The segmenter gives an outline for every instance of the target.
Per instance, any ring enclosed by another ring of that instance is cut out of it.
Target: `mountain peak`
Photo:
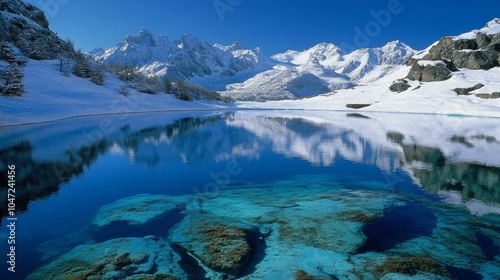
[[[195,37],[189,33],[184,33],[182,37],[181,38],[181,42],[185,45],[190,46],[194,46],[200,43],[200,41]]]
[[[152,47],[157,46],[156,39],[152,32],[144,28],[141,28],[138,34],[132,35],[130,34],[125,37],[123,41],[125,43],[131,43],[135,44],[151,46]]]
[[[142,27],[139,32],[138,35],[138,36],[153,37],[154,37],[153,33],[144,27]]]

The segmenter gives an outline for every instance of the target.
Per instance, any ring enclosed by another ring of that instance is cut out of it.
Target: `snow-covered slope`
[[[234,84],[227,86],[228,91],[224,94],[230,94],[233,98],[243,100],[252,100],[257,101],[274,100],[293,99],[315,95],[330,91],[319,78],[309,72],[299,71],[295,67],[280,66],[276,66],[271,70],[262,72],[242,83],[238,84]],[[234,91],[235,95],[231,95]]]
[[[316,59],[322,51],[316,52],[308,51],[307,54],[290,51],[273,57],[285,63],[301,63],[301,69],[309,67],[305,59],[309,54],[316,62],[317,68],[322,66],[343,75],[351,77],[351,81],[358,77],[359,85],[349,89],[339,89],[329,93],[311,98],[294,101],[289,100],[261,103],[239,102],[238,106],[246,108],[301,109],[326,110],[348,110],[354,107],[361,107],[358,111],[400,112],[467,115],[500,117],[500,66],[495,66],[495,56],[500,64],[500,19],[493,19],[482,28],[456,36],[443,38],[423,51],[415,53],[399,42],[393,42],[379,49],[365,49],[346,54],[332,47],[327,48],[336,52],[333,59]],[[397,65],[409,59],[412,65],[431,68],[429,72],[431,75],[435,67],[444,66],[443,58],[452,63],[466,66],[450,71],[448,79],[430,82],[408,79],[412,66]],[[389,88],[396,81],[404,83],[408,88],[401,92],[393,91]],[[475,49],[466,50],[466,46],[471,46]],[[433,58],[441,54],[446,57]],[[477,69],[483,65],[485,69]],[[334,59],[337,64],[331,63]]]
[[[186,102],[178,100],[171,94],[142,94],[130,88],[128,96],[119,95],[120,88],[124,83],[111,75],[107,76],[105,86],[98,86],[87,80],[71,75],[67,77],[60,74],[53,61],[42,61],[30,60],[24,68],[25,93],[19,97],[10,97],[0,96],[0,126],[5,125],[50,121],[77,116],[116,113],[127,114],[135,112],[182,110],[214,110],[231,107],[229,105],[215,102],[201,101]]]
[[[291,79],[269,79],[268,77],[286,76],[289,72],[297,72],[310,77],[314,76],[319,79],[331,90],[349,88],[358,85],[363,85],[381,78],[401,68],[404,62],[416,52],[408,46],[398,41],[393,41],[380,48],[366,48],[347,53],[337,46],[330,43],[320,43],[307,50],[301,52],[293,50],[271,56],[278,64],[287,67],[276,67],[258,75],[243,83],[228,85],[225,94],[240,100],[267,100],[290,99],[328,92],[317,87],[316,83],[309,84],[315,86],[309,90],[303,90],[303,95],[296,94],[292,91],[286,91],[280,94],[279,89],[290,88]],[[285,72],[278,74],[280,70]]]
[[[180,40],[171,41],[165,36],[156,36],[146,29],[142,29],[137,35],[126,35],[123,41],[112,47],[104,49],[100,48],[90,52],[95,60],[109,64],[118,62],[125,63],[138,68],[139,72],[143,73],[149,76],[166,76],[174,80],[180,79],[187,80],[197,78],[197,83],[213,88],[217,86],[211,86],[211,83],[217,85],[217,81],[224,80],[246,70],[253,70],[263,66],[265,61],[264,57],[260,52],[259,47],[253,50],[245,49],[240,42],[235,42],[231,45],[225,46],[219,44],[211,45],[209,43],[200,41],[189,34],[184,34]]]

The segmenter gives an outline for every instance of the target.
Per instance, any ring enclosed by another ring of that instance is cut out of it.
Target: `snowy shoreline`
[[[416,90],[399,93],[392,92],[386,87],[391,82],[407,74],[407,69],[403,68],[378,81],[373,82],[368,86],[340,90],[327,94],[304,99],[260,102],[242,101],[234,103],[227,103],[208,101],[180,101],[171,94],[146,94],[131,90],[128,96],[119,95],[119,88],[124,83],[113,76],[109,75],[104,86],[98,86],[86,80],[74,76],[66,77],[61,75],[51,61],[40,61],[30,60],[24,69],[26,92],[22,97],[8,97],[0,96],[0,127],[16,125],[40,123],[84,116],[185,111],[277,110],[284,111],[292,110],[358,113],[384,113],[442,115],[451,116],[500,118],[500,99],[481,99],[473,95],[459,96],[449,89],[456,87],[466,87],[477,82],[482,82],[490,89],[500,88],[500,84],[493,79],[500,71],[499,67],[488,71],[476,70],[465,70],[455,75],[449,80],[438,84],[411,82],[412,88],[421,87]],[[370,106],[359,109],[347,109],[345,104],[370,104]]]

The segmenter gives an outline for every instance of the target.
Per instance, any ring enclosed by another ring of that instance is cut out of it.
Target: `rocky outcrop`
[[[494,19],[487,24],[484,28],[454,37],[446,37],[442,38],[428,50],[426,54],[424,53],[417,58],[413,58],[408,61],[407,65],[413,66],[419,59],[425,60],[438,61],[446,59],[451,61],[456,67],[474,70],[481,69],[486,70],[500,66],[500,35],[495,28],[500,24],[500,19]]]
[[[456,88],[452,91],[454,91],[459,95],[470,95],[470,91],[471,92],[478,89],[482,88],[484,85],[480,83],[478,83],[472,87],[466,88]]]
[[[400,93],[401,92],[405,91],[409,88],[411,87],[408,83],[408,81],[404,79],[400,79],[392,83],[389,89],[394,92]]]
[[[12,0],[0,0],[0,11],[4,11],[13,14],[18,14],[30,19],[36,23],[43,28],[49,28],[49,23],[43,12],[35,6],[31,4],[22,1]]]
[[[497,30],[500,23],[500,19],[494,19],[487,24],[484,28],[454,37],[444,37],[434,44],[428,49],[419,53],[406,62],[407,65],[412,67],[407,77],[411,80],[426,82],[447,80],[451,77],[453,72],[463,68],[473,70],[481,69],[486,70],[500,66],[500,35]],[[468,89],[456,89],[455,91],[460,95],[468,94]]]
[[[0,11],[5,12],[0,14],[0,41],[10,42],[30,58],[37,59],[54,59],[57,50],[63,42],[55,33],[48,29],[49,25],[47,19],[42,11],[36,7],[32,5],[19,0],[0,0]]]
[[[477,33],[475,39],[459,39],[448,37],[440,39],[438,43],[430,49],[429,53],[422,58],[425,60],[433,60],[450,59],[459,68],[463,68],[475,70],[480,69],[488,70],[494,67],[500,66],[500,34],[488,35],[481,33]]]
[[[500,98],[500,92],[494,92],[490,94],[486,93],[481,93],[475,94],[475,96],[483,99],[496,99]]]
[[[456,71],[456,68],[452,61],[446,60],[440,60],[434,61],[424,60],[420,60],[413,65],[409,73],[406,78],[417,81],[426,82],[443,81],[449,79],[451,76],[452,71]]]

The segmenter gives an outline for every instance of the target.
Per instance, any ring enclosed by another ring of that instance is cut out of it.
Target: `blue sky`
[[[482,27],[487,21],[500,16],[500,0],[463,1],[417,0],[363,0],[341,1],[325,0],[309,1],[277,0],[79,0],[28,0],[46,12],[52,30],[56,32],[63,38],[71,38],[76,46],[87,52],[96,47],[109,47],[120,41],[128,34],[136,34],[143,27],[158,35],[166,35],[172,40],[178,39],[187,32],[202,40],[212,43],[228,44],[239,39],[246,47],[253,48],[259,45],[264,53],[269,55],[290,49],[303,50],[321,42],[330,42],[347,49],[362,47],[379,47],[390,41],[398,39],[416,49],[423,49],[441,37],[447,35],[455,35]]]

